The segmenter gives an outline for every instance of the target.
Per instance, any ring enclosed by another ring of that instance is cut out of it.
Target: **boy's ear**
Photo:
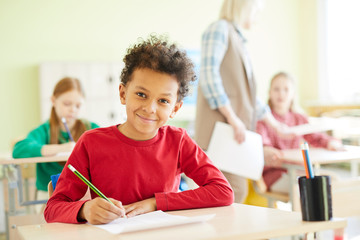
[[[126,101],[125,102],[126,96],[126,88],[124,84],[122,83],[120,83],[119,86],[119,92],[120,100],[121,104],[125,105]]]
[[[182,107],[183,103],[183,101],[178,102],[176,103],[172,112],[170,115],[170,118],[174,118],[178,110]]]

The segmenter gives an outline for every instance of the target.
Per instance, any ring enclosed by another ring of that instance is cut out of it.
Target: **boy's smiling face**
[[[181,108],[183,102],[177,102],[179,85],[176,77],[165,73],[160,73],[147,68],[143,69],[136,69],[133,73],[131,79],[126,86],[120,84],[119,89],[120,99],[122,104],[126,105],[127,120],[124,124],[120,125],[119,130],[126,136],[135,140],[147,140],[156,136],[158,129],[165,124],[170,117],[174,117],[176,112]]]

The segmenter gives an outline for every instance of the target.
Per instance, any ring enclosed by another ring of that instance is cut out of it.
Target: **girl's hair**
[[[84,93],[79,80],[75,78],[68,77],[64,77],[66,78],[61,79],[56,85],[53,92],[53,98],[57,98],[61,95],[69,91],[76,90],[84,97]],[[59,118],[56,113],[54,106],[52,106],[49,123],[50,121],[50,144],[56,144],[60,143],[59,140],[59,134],[61,121],[59,121]],[[81,134],[87,130],[85,125],[81,120],[77,119],[72,129],[70,129],[72,135],[75,141],[77,141],[81,135]]]
[[[126,85],[131,79],[132,75],[136,69],[140,69],[147,68],[157,72],[169,74],[175,76],[179,84],[178,97],[177,101],[181,101],[184,97],[188,95],[190,88],[190,82],[193,82],[197,79],[194,71],[194,65],[184,50],[180,50],[175,44],[170,44],[165,36],[158,36],[151,34],[148,40],[138,39],[141,41],[127,50],[127,53],[123,60],[125,64],[120,77],[122,84]]]
[[[240,26],[245,22],[247,21],[254,7],[256,7],[261,8],[263,4],[263,0],[224,0],[221,8],[219,17],[220,19],[224,19],[228,21],[233,22],[239,25]]]
[[[285,72],[280,72],[276,74],[272,77],[272,78],[270,82],[270,89],[275,79],[276,79],[280,77],[286,78],[293,86],[295,90],[295,81],[292,75],[289,74]],[[294,98],[293,98],[290,105],[290,109],[289,110],[293,112],[295,111],[294,100]],[[268,103],[269,106],[272,110],[273,106],[270,98],[269,96]]]

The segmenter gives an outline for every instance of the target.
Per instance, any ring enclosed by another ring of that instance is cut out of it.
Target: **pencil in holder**
[[[302,215],[302,221],[329,221],[332,217],[332,204],[331,191],[330,176],[315,176],[312,178],[308,178],[304,176],[298,178],[300,193],[300,199]]]

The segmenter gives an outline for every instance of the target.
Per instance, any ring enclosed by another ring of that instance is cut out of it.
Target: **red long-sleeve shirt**
[[[223,174],[215,167],[207,156],[195,142],[189,137],[184,129],[168,126],[161,127],[154,138],[146,141],[136,141],[128,138],[119,132],[116,126],[87,131],[78,141],[67,163],[72,165],[89,180],[106,196],[119,200],[125,205],[155,196],[158,210],[172,210],[230,205],[233,201],[233,191]],[[47,222],[55,222],[78,223],[77,218],[78,212],[85,201],[78,201],[85,194],[87,187],[77,176],[68,169],[66,165],[58,181],[55,191],[47,204],[44,215]],[[181,172],[190,177],[197,184],[199,188],[178,193]],[[92,199],[98,196],[91,192]]]
[[[329,141],[333,139],[329,135],[322,133],[315,133],[309,134],[302,136],[297,136],[290,139],[282,138],[277,134],[275,130],[268,125],[263,121],[257,121],[256,132],[262,136],[263,144],[265,146],[270,146],[281,150],[288,149],[292,149],[299,148],[301,141],[306,140],[311,146],[316,147],[321,147],[326,148]],[[279,121],[289,126],[295,126],[308,123],[308,120],[306,116],[299,113],[292,112],[290,111],[284,115],[280,115],[272,111],[273,116]],[[269,190],[272,184],[276,182],[286,170],[283,168],[278,168],[266,166],[265,165],[263,173],[263,178],[266,185]]]

